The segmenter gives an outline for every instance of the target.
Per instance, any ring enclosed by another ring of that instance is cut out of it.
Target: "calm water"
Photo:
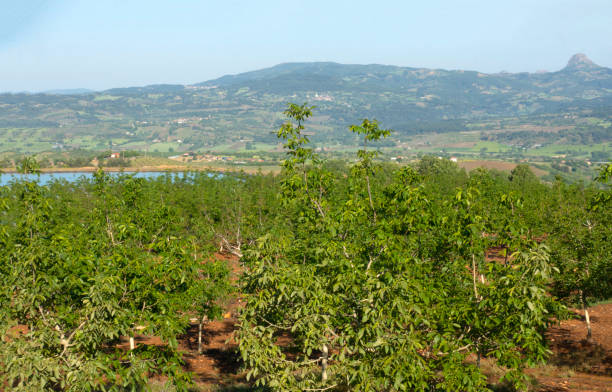
[[[65,180],[69,182],[73,182],[81,178],[92,179],[94,172],[62,172],[60,173],[42,173],[39,175],[33,175],[15,174],[11,173],[7,174],[0,174],[0,186],[6,185],[12,181],[24,179],[33,180],[37,178],[40,185],[44,185],[54,180]],[[155,178],[166,175],[168,172],[111,172],[110,175],[117,176],[123,174],[134,175],[134,177],[143,178]],[[185,173],[178,172],[169,174],[173,176],[176,175],[180,177],[184,177]]]

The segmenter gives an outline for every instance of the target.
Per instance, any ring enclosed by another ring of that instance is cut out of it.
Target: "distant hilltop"
[[[568,62],[565,69],[582,69],[603,68],[591,61],[584,53],[579,53],[572,56]]]
[[[42,92],[43,94],[58,95],[78,95],[94,93],[96,91],[89,89],[81,88],[77,88],[75,89],[63,89],[49,90]]]

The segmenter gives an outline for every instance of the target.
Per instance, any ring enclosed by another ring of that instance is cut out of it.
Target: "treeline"
[[[144,155],[142,152],[133,150],[121,151],[119,157],[111,158],[112,151],[110,150],[99,152],[83,150],[75,150],[68,153],[57,153],[45,154],[35,161],[39,168],[59,168],[63,167],[74,168],[79,168],[89,166],[93,166],[95,161],[99,167],[130,167],[130,158],[138,157]],[[12,159],[6,157],[0,160],[0,168],[5,168],[12,169],[20,166],[23,161],[32,158],[27,156],[17,156]]]
[[[58,180],[42,187],[37,181],[14,181],[0,190],[0,382],[14,390],[122,390],[146,387],[148,376],[162,373],[181,391],[191,384],[177,349],[177,338],[195,318],[199,325],[220,315],[224,301],[237,289],[246,301],[236,336],[248,379],[275,390],[448,390],[487,390],[487,381],[479,365],[482,358],[492,358],[507,369],[505,380],[520,388],[527,384],[526,367],[545,362],[549,353],[544,333],[550,324],[569,315],[565,305],[584,307],[612,295],[611,165],[601,169],[598,187],[562,183],[544,184],[523,164],[509,173],[479,169],[468,173],[449,160],[425,157],[411,167],[381,163],[376,159],[375,144],[391,133],[368,119],[350,130],[364,142],[355,162],[326,161],[316,154],[304,133],[313,108],[293,105],[286,112],[290,119],[278,130],[288,152],[280,175],[185,173],[146,179],[97,172],[93,179],[70,183]],[[239,256],[245,271],[237,288],[230,283],[228,266],[213,257],[218,252]],[[161,336],[166,346],[134,345],[136,334]],[[20,163],[21,172],[37,172],[36,162],[27,158]]]
[[[581,125],[571,129],[562,129],[557,132],[535,131],[520,131],[491,134],[481,139],[486,140],[494,140],[510,144],[515,144],[529,147],[535,143],[546,143],[582,145],[605,143],[612,141],[612,133],[610,129],[602,126],[592,126]]]

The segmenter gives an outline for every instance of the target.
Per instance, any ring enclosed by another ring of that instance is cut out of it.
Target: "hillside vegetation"
[[[595,64],[582,55],[575,55],[561,71],[540,73],[508,73],[486,74],[474,71],[429,69],[376,65],[347,65],[332,63],[290,63],[191,85],[160,85],[113,89],[101,92],[80,91],[39,94],[0,94],[0,150],[21,153],[77,149],[96,150],[117,149],[155,152],[200,151],[237,152],[278,151],[278,144],[271,132],[282,123],[282,113],[287,102],[309,102],[317,106],[317,114],[311,121],[312,142],[317,146],[340,150],[358,145],[358,138],[344,131],[349,124],[357,123],[363,118],[375,118],[396,131],[380,148],[408,152],[434,150],[475,153],[514,150],[518,153],[550,144],[561,146],[545,154],[568,150],[578,145],[591,146],[584,156],[591,159],[590,150],[601,152],[607,158],[612,109],[612,70]],[[445,145],[434,140],[419,140],[417,135],[444,134]]]

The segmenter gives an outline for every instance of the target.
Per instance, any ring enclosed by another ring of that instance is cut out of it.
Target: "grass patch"
[[[608,299],[601,300],[596,302],[590,303],[589,306],[590,307],[601,305],[612,304],[612,298],[608,298]]]
[[[94,101],[99,101],[97,102],[104,101],[114,101],[119,99],[122,98],[118,96],[106,95],[97,95],[94,99]]]
[[[573,155],[577,157],[581,157],[590,158],[591,152],[600,151],[608,151],[608,143],[599,143],[601,144],[583,145],[551,144],[539,148],[524,150],[524,155],[529,156],[544,156],[551,157],[551,156],[564,154]]]

